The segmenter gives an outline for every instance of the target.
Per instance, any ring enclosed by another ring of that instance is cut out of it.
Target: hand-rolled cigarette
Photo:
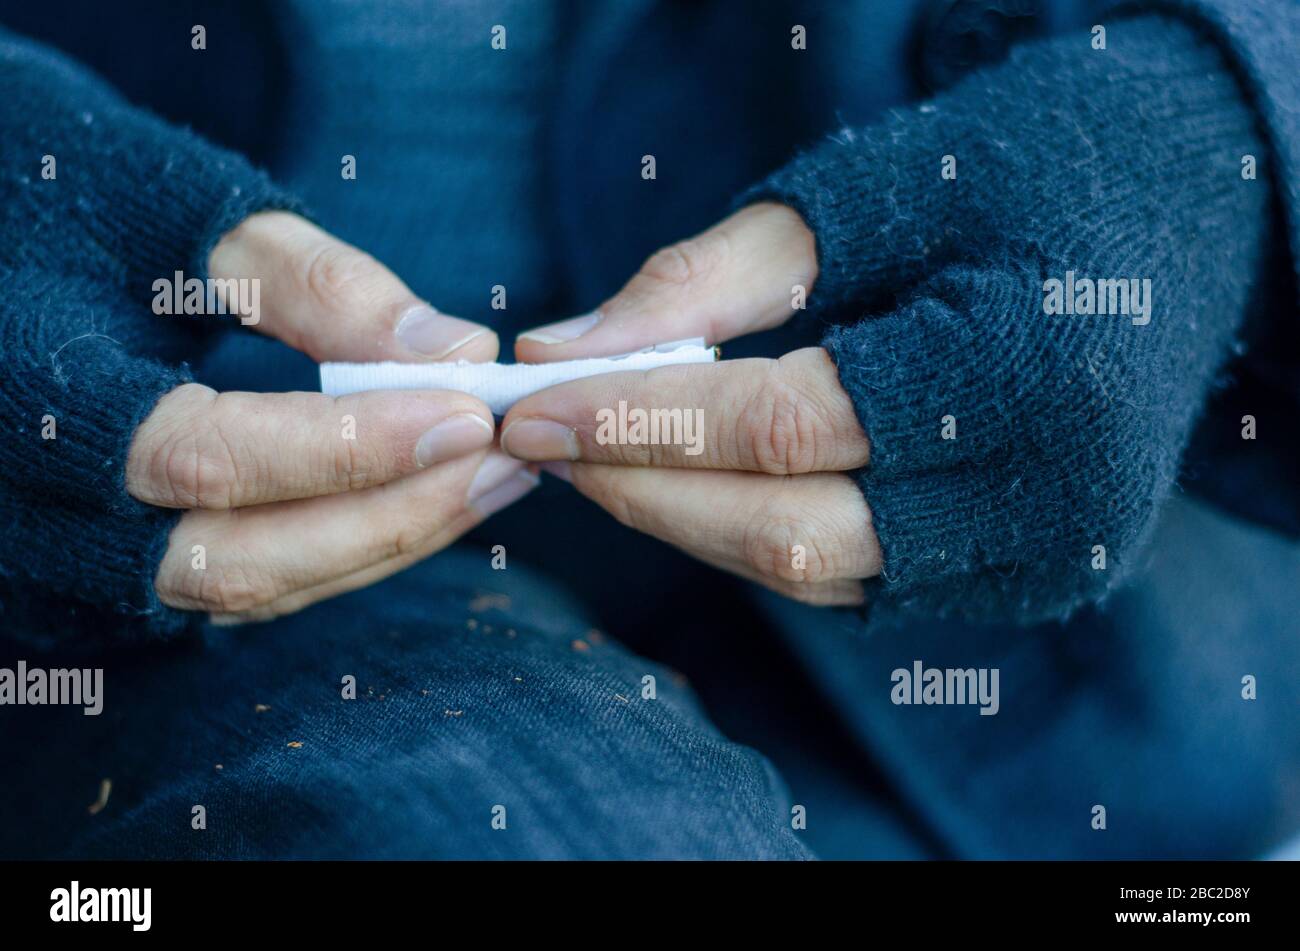
[[[545,364],[485,364],[467,362],[422,364],[390,362],[353,363],[323,363],[320,368],[321,390],[328,395],[337,396],[369,390],[413,389],[430,390],[448,389],[469,393],[483,400],[496,416],[504,416],[515,402],[535,392],[557,384],[604,373],[644,370],[662,366],[713,362],[719,356],[716,348],[705,346],[704,338],[694,338],[661,345],[618,357],[585,359]]]

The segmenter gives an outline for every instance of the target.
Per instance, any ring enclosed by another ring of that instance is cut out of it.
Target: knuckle
[[[360,438],[346,438],[336,431],[331,438],[332,449],[329,462],[330,470],[328,477],[332,486],[354,491],[374,485],[373,470],[375,463],[369,451],[363,446]],[[349,408],[345,405],[339,405],[339,416],[353,415],[355,419],[360,417],[360,412],[355,408]]]
[[[777,511],[770,504],[761,508],[748,522],[742,536],[742,551],[746,562],[762,576],[785,582],[796,588],[805,588],[832,577],[834,568],[816,529],[808,520]]]
[[[666,247],[656,252],[646,261],[641,273],[652,282],[675,287],[684,287],[696,284],[705,279],[719,267],[725,252],[725,240],[710,234],[688,239]]]
[[[355,491],[371,485],[371,475],[369,463],[366,453],[358,446],[357,440],[345,440],[341,440],[343,445],[335,454],[335,484],[346,487],[347,491]]]
[[[430,536],[428,529],[422,526],[407,524],[400,527],[391,537],[388,553],[388,558],[399,559],[420,555]]]
[[[365,297],[369,288],[373,286],[377,262],[362,252],[341,244],[326,242],[316,247],[308,257],[304,275],[304,283],[309,294],[316,300],[327,307],[341,302],[347,304]]]
[[[159,591],[165,602],[169,596],[180,601],[180,607],[195,607],[214,614],[241,614],[263,606],[274,600],[276,593],[274,587],[266,577],[252,570],[241,561],[227,561],[200,569],[193,569],[187,560],[181,560],[174,568],[166,586],[166,593]]]
[[[821,411],[795,387],[783,379],[779,371],[774,369],[745,403],[740,413],[738,432],[747,445],[741,447],[741,458],[749,457],[753,469],[770,474],[798,474],[816,471],[819,463],[819,452],[824,452],[826,426]]]
[[[197,600],[205,610],[215,613],[239,613],[249,611],[272,600],[273,594],[265,583],[247,576],[245,572],[218,569],[199,572]]]
[[[238,467],[232,444],[215,424],[201,423],[198,427],[172,433],[158,443],[150,462],[150,483],[162,504],[184,508],[231,508],[237,499]]]
[[[791,572],[786,568],[792,562],[792,554],[798,533],[797,528],[788,517],[772,513],[769,506],[764,506],[749,518],[743,531],[741,549],[745,561],[762,576],[785,579]]]

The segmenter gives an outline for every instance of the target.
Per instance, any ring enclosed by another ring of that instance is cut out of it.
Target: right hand
[[[175,608],[207,611],[218,624],[268,619],[382,579],[448,545],[480,521],[526,494],[538,481],[525,465],[493,449],[494,425],[489,407],[470,395],[446,391],[369,392],[334,398],[319,393],[218,393],[200,384],[186,384],[165,395],[133,435],[126,468],[127,491],[141,502],[186,510],[172,532],[154,582],[161,601]],[[294,214],[269,211],[251,216],[220,240],[209,260],[211,278],[260,278],[260,318],[256,328],[320,360],[494,360],[499,349],[496,335],[486,327],[435,312],[381,264]]]

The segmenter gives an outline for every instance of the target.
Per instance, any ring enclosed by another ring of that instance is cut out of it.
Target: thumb
[[[241,320],[320,361],[419,361],[457,359],[491,361],[498,355],[497,335],[484,325],[442,314],[413,294],[407,286],[377,260],[296,215],[278,211],[253,214],[222,238],[209,257],[209,273],[227,295],[244,279],[254,279],[252,294],[256,312]]]
[[[748,206],[699,235],[655,252],[622,290],[593,313],[530,330],[516,340],[517,359],[535,363],[623,354],[661,343],[702,336],[709,345],[783,324],[806,297],[818,272],[813,236],[797,213],[783,205],[767,202]]]

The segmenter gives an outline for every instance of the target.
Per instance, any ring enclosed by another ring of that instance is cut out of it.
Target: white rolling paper
[[[321,388],[326,395],[337,396],[370,390],[413,389],[446,389],[467,392],[483,400],[496,416],[504,416],[514,403],[533,392],[564,382],[605,373],[633,371],[678,364],[708,363],[717,359],[717,349],[705,346],[703,337],[663,344],[619,357],[586,359],[544,364],[478,364],[467,362],[425,364],[389,362],[353,363],[323,363],[320,368]]]

